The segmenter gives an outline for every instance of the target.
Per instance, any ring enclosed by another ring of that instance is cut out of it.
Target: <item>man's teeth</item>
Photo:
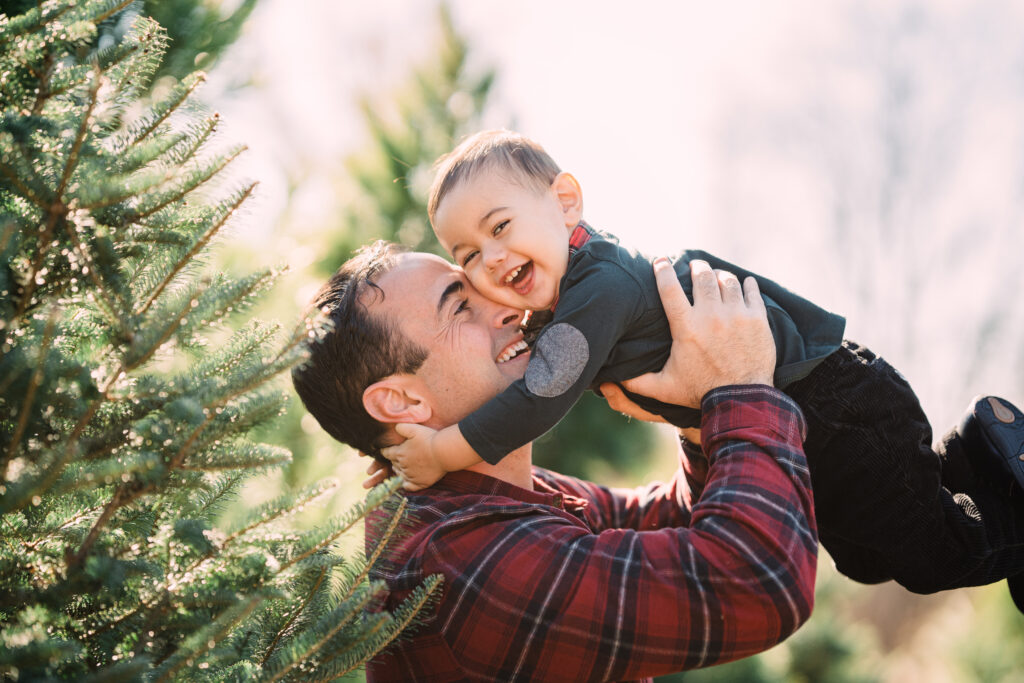
[[[523,267],[522,265],[517,267],[514,271],[510,272],[505,279],[505,284],[510,284],[519,274]]]
[[[506,348],[499,356],[497,360],[498,363],[503,363],[509,360],[528,348],[528,345],[525,340],[521,340]]]

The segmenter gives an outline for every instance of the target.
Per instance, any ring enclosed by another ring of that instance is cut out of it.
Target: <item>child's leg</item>
[[[971,466],[963,464],[960,453],[933,452],[931,428],[910,386],[890,365],[866,349],[848,341],[806,378],[786,388],[802,407],[809,426],[805,449],[810,467],[820,538],[842,573],[862,582],[877,582],[891,578],[912,591],[926,593],[960,586],[986,584],[1005,578],[1024,565],[1024,526],[1021,508],[987,484],[975,480]]]

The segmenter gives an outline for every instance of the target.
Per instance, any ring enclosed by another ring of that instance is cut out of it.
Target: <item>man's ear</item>
[[[371,385],[363,393],[363,404],[369,415],[379,422],[386,424],[407,423],[423,424],[432,417],[432,410],[418,380],[414,375],[403,374],[390,376]]]
[[[574,176],[566,172],[560,172],[552,183],[552,188],[562,210],[566,227],[572,229],[579,223],[582,217],[583,202],[581,186]]]

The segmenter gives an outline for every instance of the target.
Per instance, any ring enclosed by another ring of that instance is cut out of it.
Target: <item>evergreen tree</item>
[[[441,42],[437,61],[415,70],[406,84],[388,101],[363,100],[362,111],[371,137],[365,149],[346,160],[347,185],[337,193],[347,201],[338,213],[341,222],[325,235],[326,255],[320,263],[322,276],[327,277],[360,246],[378,238],[400,242],[415,249],[445,255],[429,226],[426,208],[433,162],[467,135],[479,130],[495,76],[493,70],[474,75],[467,64],[470,48],[468,41],[455,30],[449,10],[442,4],[440,12]],[[631,421],[609,409],[604,400],[588,392],[554,430],[540,439],[535,446],[535,462],[570,475],[604,478],[609,472],[626,473],[643,469],[648,464],[656,432],[647,424]],[[296,425],[287,432],[290,444],[307,441]]]
[[[234,187],[224,181],[224,170],[243,148],[212,145],[219,117],[205,113],[192,97],[203,75],[191,74],[153,103],[143,99],[167,41],[155,20],[126,14],[128,0],[34,2],[20,15],[0,15],[0,538],[0,678],[7,680],[330,680],[358,666],[400,634],[431,600],[439,580],[426,581],[396,613],[373,612],[383,587],[365,579],[384,546],[370,550],[368,559],[345,560],[335,546],[344,532],[372,512],[392,535],[401,533],[403,506],[382,487],[346,514],[316,529],[301,532],[288,523],[297,511],[330,493],[330,483],[259,506],[233,528],[216,527],[218,513],[248,478],[289,461],[288,451],[246,438],[249,429],[279,414],[286,399],[276,380],[303,358],[303,341],[318,332],[316,320],[305,319],[290,332],[253,320],[231,332],[231,324],[278,276],[271,268],[239,278],[206,271],[201,263],[223,226],[254,191],[251,183]]]

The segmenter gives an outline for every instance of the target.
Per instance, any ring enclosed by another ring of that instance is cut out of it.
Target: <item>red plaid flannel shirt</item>
[[[786,395],[767,387],[728,387],[713,391],[704,399],[702,437],[710,464],[701,497],[692,502],[682,469],[667,483],[617,491],[534,467],[532,492],[468,470],[452,473],[428,489],[407,495],[416,521],[412,533],[390,557],[390,567],[376,573],[393,591],[387,602],[391,608],[428,574],[444,574],[444,593],[435,613],[413,634],[370,662],[367,681],[614,681],[633,680],[725,662],[765,650],[789,636],[812,612],[817,543],[808,470],[801,446],[805,426],[800,411]]]

